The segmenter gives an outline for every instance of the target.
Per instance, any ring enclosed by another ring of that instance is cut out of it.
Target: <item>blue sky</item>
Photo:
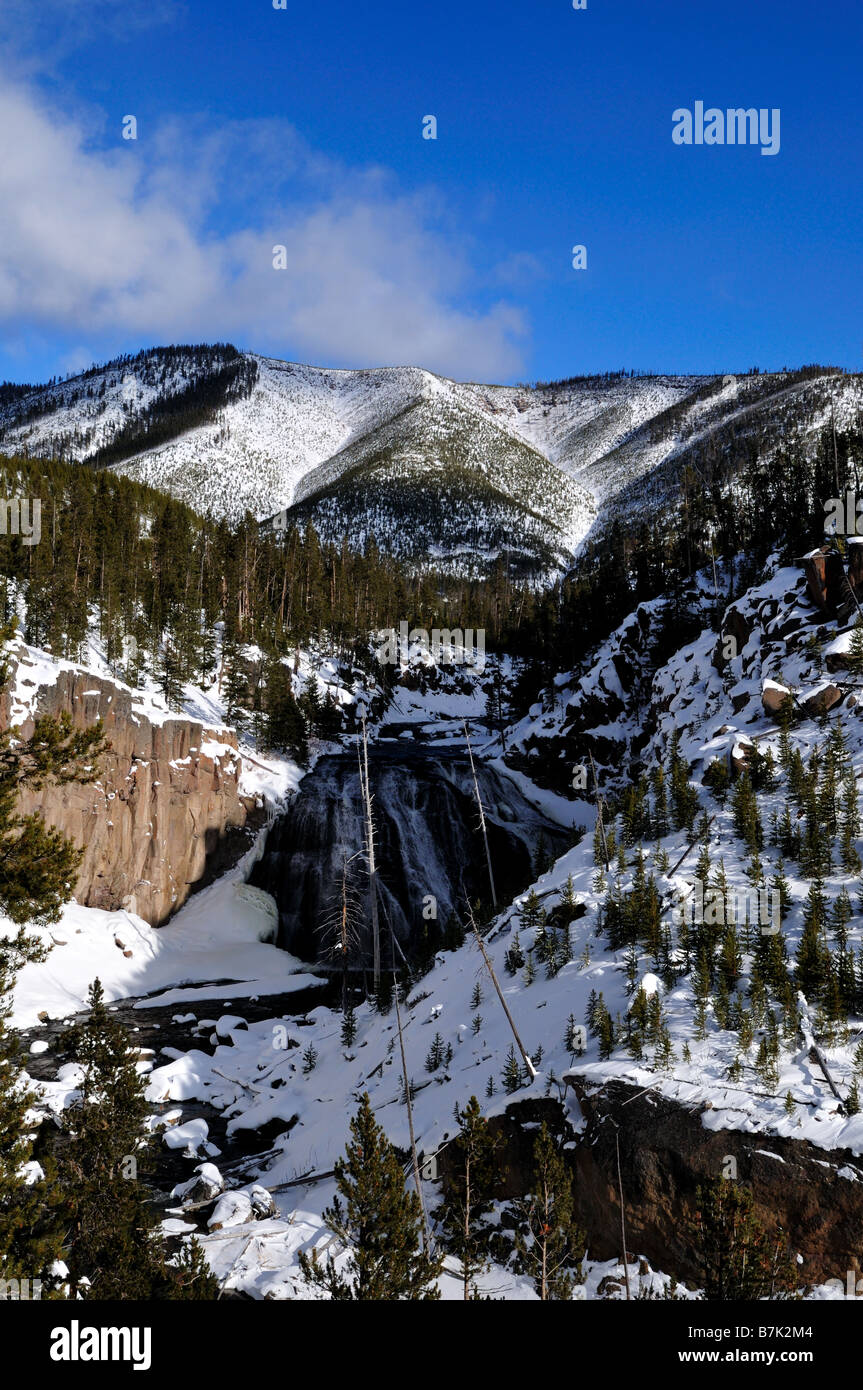
[[[151,343],[222,338],[274,355],[336,366],[414,363],[465,379],[527,380],[623,367],[684,372],[772,369],[816,360],[863,368],[863,278],[860,273],[863,144],[858,94],[863,12],[858,1],[744,0],[589,0],[583,12],[560,0],[290,1],[282,11],[269,0],[152,0],[145,11],[116,0],[4,0],[0,28],[0,123],[7,137],[0,167],[0,378],[36,380]],[[671,141],[673,110],[716,106],[781,109],[781,149],[773,158],[753,146],[679,147]],[[572,270],[571,247],[587,246],[587,270]],[[423,116],[438,118],[438,140],[422,139]],[[138,140],[122,140],[122,119],[136,116]],[[273,270],[272,247],[287,246],[287,269]]]

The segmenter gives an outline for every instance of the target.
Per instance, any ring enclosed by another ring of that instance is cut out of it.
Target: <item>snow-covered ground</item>
[[[674,1053],[659,1065],[650,1046],[638,1062],[620,1046],[602,1059],[597,1038],[587,1035],[582,1055],[573,1053],[572,1024],[586,1026],[590,994],[601,992],[612,1017],[625,1017],[630,1004],[623,950],[611,952],[596,931],[603,894],[589,833],[532,885],[546,910],[572,892],[583,913],[557,938],[567,946],[554,973],[535,956],[536,931],[519,926],[527,893],[502,912],[487,937],[487,948],[537,1075],[523,1078],[516,1098],[560,1097],[577,1129],[580,1112],[563,1079],[572,1068],[598,1086],[619,1077],[699,1109],[703,1126],[807,1140],[823,1150],[845,1148],[863,1160],[863,1114],[845,1114],[825,1085],[805,1038],[781,1038],[777,1084],[767,1087],[755,1066],[760,1031],[748,1049],[708,1011],[706,1036],[698,1038],[691,976],[665,990],[646,955],[638,960],[638,977],[647,993],[660,993]],[[273,1193],[278,1215],[209,1233],[206,1248],[221,1278],[260,1297],[298,1297],[296,1253],[326,1241],[321,1214],[334,1189],[328,1174],[345,1147],[349,1119],[364,1091],[392,1141],[406,1151],[409,1139],[394,1012],[381,1016],[368,1002],[357,1009],[357,1038],[349,1048],[341,1042],[341,1014],[321,1005],[310,1012],[299,1030],[285,1017],[253,1020],[244,1028],[223,1019],[212,1056],[197,1046],[146,1065],[151,1099],[176,1104],[179,1125],[189,1102],[205,1102],[227,1118],[230,1132],[285,1126],[255,1180]],[[240,868],[187,903],[168,926],[155,932],[127,916],[67,908],[47,964],[25,968],[16,991],[16,1021],[31,1024],[41,1009],[57,1017],[80,1007],[92,975],[99,974],[111,999],[157,990],[183,1013],[198,1000],[225,995],[242,1018],[242,997],[297,989],[308,980],[301,964],[272,947],[273,905],[266,895],[244,887]],[[733,755],[753,740],[779,757],[779,730],[761,703],[765,681],[791,688],[802,702],[824,683],[823,654],[842,655],[835,624],[819,621],[801,586],[801,571],[769,561],[762,580],[734,605],[746,638],[722,670],[713,663],[718,634],[706,630],[650,675],[648,701],[655,720],[647,755],[665,756],[676,733],[703,807],[712,817],[710,852],[714,869],[723,860],[731,891],[748,892],[747,855],[735,832],[730,800],[722,807],[700,783],[710,758]],[[503,1071],[514,1038],[474,939],[440,955],[403,1004],[404,1039],[418,1147],[425,1156],[437,1153],[455,1135],[454,1109],[477,1095],[487,1116],[502,1114],[513,1098],[504,1088]],[[401,690],[386,719],[421,730],[479,714],[477,691],[432,685],[425,695]],[[666,903],[691,895],[697,848],[672,872],[687,847],[686,835],[677,831],[644,848],[646,867]],[[544,811],[566,824],[593,821],[587,802],[546,793],[498,763]],[[840,1092],[846,1096],[854,1074],[854,1052],[863,1021],[851,1021],[852,1033],[821,1044]],[[509,737],[523,747],[528,733],[561,735],[572,698],[564,677],[558,712],[533,711]],[[600,651],[585,678],[589,694],[625,702],[627,691],[611,679],[617,634]],[[847,690],[840,711],[854,776],[863,777],[863,705]],[[782,928],[791,961],[800,938],[807,883],[786,863],[792,904]],[[830,727],[804,715],[790,735],[804,755],[826,740]],[[758,797],[765,830],[789,798],[781,773],[776,788]],[[489,1290],[513,1299],[533,1296],[525,1284],[499,1269],[490,1275]],[[828,899],[858,890],[857,876],[834,868],[824,881]],[[533,952],[535,969],[508,973],[506,957],[518,933],[525,958]],[[203,1132],[188,1136],[189,1169],[210,1155]],[[863,1182],[863,1161],[846,1163],[837,1175],[850,1183]],[[847,932],[855,951],[863,947],[863,927],[855,910]],[[768,881],[775,870],[779,850],[767,843],[761,857]],[[429,1055],[437,1037],[453,1058],[431,1069]],[[201,994],[215,977],[248,981],[230,993],[223,987]],[[619,881],[627,889],[634,875],[631,850]],[[314,1066],[306,1066],[289,1037],[314,1053]],[[746,952],[739,989],[746,990],[753,959]],[[445,1275],[444,1296],[457,1297],[455,1281]],[[608,726],[631,717],[625,709]]]

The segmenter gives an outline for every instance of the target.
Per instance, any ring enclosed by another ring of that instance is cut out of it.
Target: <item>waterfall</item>
[[[463,904],[465,895],[489,901],[488,880],[469,765],[465,756],[445,751],[400,748],[370,748],[370,774],[383,905],[406,952],[418,941],[433,898],[440,926]],[[348,753],[321,758],[284,814],[274,823],[250,881],[270,892],[280,906],[279,945],[311,962],[321,957],[320,925],[336,898],[344,862],[364,847],[364,823],[356,755]],[[537,844],[542,836],[547,847],[561,852],[568,842],[567,834],[541,817],[510,780],[480,761],[476,768],[487,817],[492,859],[502,898],[508,899],[532,882]],[[358,882],[364,879],[363,859],[354,859]]]

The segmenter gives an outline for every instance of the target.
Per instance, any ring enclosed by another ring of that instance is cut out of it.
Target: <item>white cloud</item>
[[[462,307],[472,282],[471,269],[432,195],[403,196],[383,170],[350,171],[308,149],[296,131],[280,122],[233,123],[217,130],[201,122],[147,133],[108,152],[88,146],[84,131],[65,114],[48,111],[34,86],[0,84],[0,128],[10,134],[0,166],[0,328],[12,334],[23,319],[41,331],[63,332],[77,339],[107,334],[157,342],[230,338],[247,346],[338,365],[417,364],[457,376],[491,379],[512,376],[522,368],[524,322],[514,306],[503,303],[472,310]],[[287,246],[288,270],[272,269],[272,247]]]

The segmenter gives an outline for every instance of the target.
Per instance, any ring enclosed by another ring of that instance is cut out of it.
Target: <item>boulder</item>
[[[180,1199],[183,1207],[187,1208],[215,1200],[224,1190],[224,1181],[217,1167],[211,1163],[202,1163],[196,1168],[194,1176],[186,1182],[179,1185],[173,1189],[172,1196]]]
[[[267,1189],[255,1183],[249,1190],[249,1196],[252,1212],[256,1219],[264,1219],[278,1215],[278,1210],[272,1195]]]
[[[213,1231],[233,1226],[245,1225],[254,1219],[251,1200],[249,1194],[242,1190],[225,1192],[219,1199],[214,1210],[207,1223],[208,1228]]]
[[[767,713],[775,715],[780,712],[786,700],[791,699],[791,691],[785,686],[770,679],[764,679],[762,693],[762,704]]]
[[[822,548],[813,551],[805,556],[803,562],[808,592],[811,599],[822,612],[833,613],[843,603],[845,595],[845,572],[841,557],[837,552],[829,548]]]
[[[807,712],[814,716],[819,716],[827,712],[841,701],[843,697],[842,692],[837,686],[827,683],[802,699],[802,703]]]

